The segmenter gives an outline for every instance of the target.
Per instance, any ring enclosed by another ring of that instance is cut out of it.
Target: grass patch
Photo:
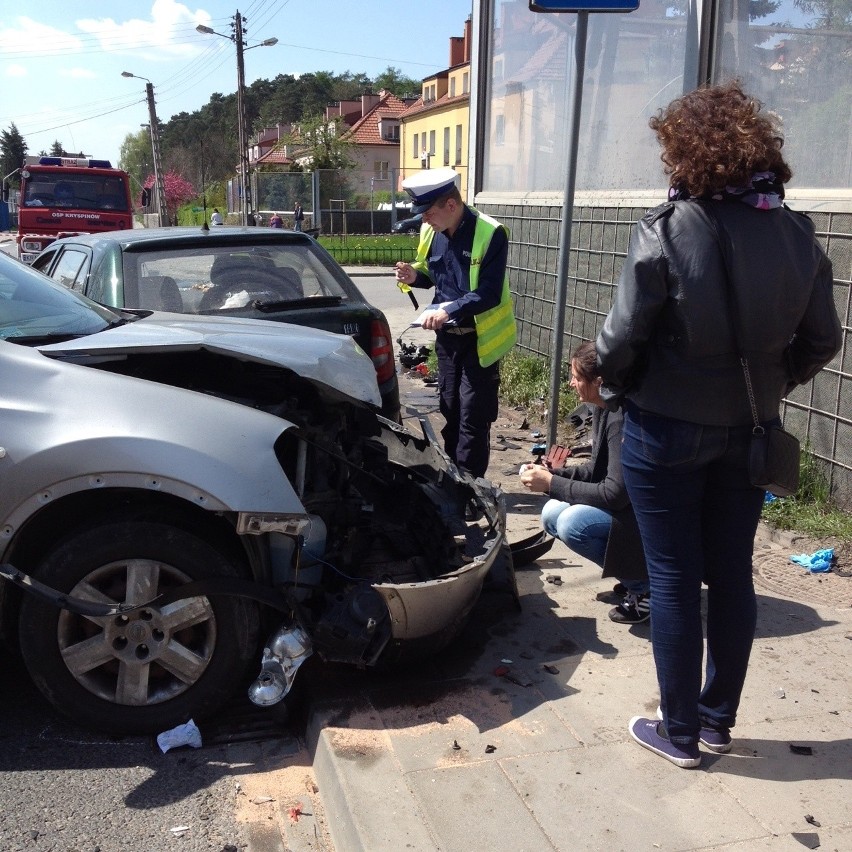
[[[796,496],[777,499],[765,504],[762,515],[763,520],[772,527],[799,532],[815,538],[835,537],[845,541],[852,540],[852,515],[836,507],[831,501],[828,482],[819,461],[805,445],[800,460],[800,486]]]

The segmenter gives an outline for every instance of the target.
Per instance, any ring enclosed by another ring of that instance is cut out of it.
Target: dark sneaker
[[[732,739],[729,732],[725,730],[718,730],[706,727],[701,727],[699,737],[699,742],[712,752],[720,754],[724,754],[730,752],[732,748]]]
[[[628,592],[623,601],[609,612],[609,618],[614,622],[624,624],[638,624],[647,621],[650,617],[650,595],[638,595]]]
[[[701,758],[697,743],[685,746],[676,745],[663,735],[663,725],[659,721],[638,716],[631,718],[628,727],[629,733],[638,744],[662,757],[678,767],[685,768],[693,768],[699,766]]]
[[[620,597],[624,597],[628,591],[626,587],[621,582],[617,582],[613,588],[612,593]]]
[[[730,752],[732,748],[732,739],[728,730],[719,730],[702,726],[699,735],[699,742],[714,753],[723,754]],[[663,720],[662,708],[658,706],[656,715],[658,720]]]

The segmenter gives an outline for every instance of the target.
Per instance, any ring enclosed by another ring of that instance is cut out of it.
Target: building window
[[[443,164],[447,167],[450,163],[450,127],[445,127],[443,137],[444,135],[444,141]]]
[[[456,93],[456,78],[451,76],[450,81],[450,86],[449,93],[450,97],[455,97]]]
[[[464,72],[463,75],[462,90],[462,94],[469,94],[469,72]]]
[[[456,125],[455,136],[455,164],[458,165],[462,163],[462,125]]]
[[[413,134],[413,139],[412,154],[415,159],[418,159],[420,155],[419,133]]]
[[[433,157],[436,152],[436,131],[432,129],[429,133],[429,147],[428,151]]]
[[[387,180],[389,176],[389,162],[383,161],[374,161],[374,177],[379,180]]]

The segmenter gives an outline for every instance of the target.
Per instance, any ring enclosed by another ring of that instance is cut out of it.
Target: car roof
[[[214,246],[241,245],[288,244],[311,243],[313,238],[301,232],[253,227],[233,227],[215,226],[215,228],[191,227],[141,228],[77,235],[56,240],[51,246],[58,246],[69,243],[96,246],[117,244],[124,250],[132,251],[137,247],[142,250],[153,250],[159,248],[178,248],[182,246],[196,246],[200,244]]]

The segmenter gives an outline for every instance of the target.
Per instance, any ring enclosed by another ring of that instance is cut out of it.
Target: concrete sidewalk
[[[704,753],[700,769],[682,771],[633,743],[625,727],[633,715],[653,716],[659,703],[647,624],[625,627],[606,618],[611,604],[597,599],[612,589],[597,568],[558,543],[543,559],[518,574],[522,611],[505,592],[485,591],[469,627],[451,649],[408,675],[340,674],[315,691],[308,734],[314,772],[336,852],[518,850],[745,850],[852,849],[852,690],[850,684],[852,621],[847,578],[838,578],[848,596],[825,595],[820,578],[789,563],[790,543],[773,541],[764,532],[755,551],[760,622],[731,754]],[[542,496],[520,492],[515,471],[533,442],[510,416],[496,427],[517,448],[493,453],[489,477],[507,491],[509,540],[516,541],[537,530]],[[433,390],[403,382],[403,403],[411,414],[438,405]],[[776,581],[786,569],[795,582]],[[763,577],[762,565],[776,566]]]

